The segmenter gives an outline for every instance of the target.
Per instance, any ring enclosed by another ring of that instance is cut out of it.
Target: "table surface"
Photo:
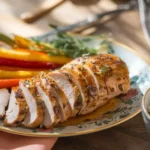
[[[51,23],[59,25],[65,25],[70,24],[83,19],[89,15],[111,9],[116,8],[116,5],[108,0],[102,0],[98,3],[90,6],[74,5],[70,2],[66,2],[54,10],[46,16],[32,25],[28,25],[24,23],[18,19],[20,14],[24,11],[33,10],[38,8],[40,3],[43,0],[37,0],[36,3],[32,0],[21,1],[19,0],[1,0],[0,12],[0,17],[3,20],[0,24],[0,30],[8,34],[14,32],[26,36],[40,34],[49,30],[47,24]],[[107,130],[91,134],[73,137],[59,138],[53,149],[54,150],[100,150],[98,149],[107,150],[150,150],[150,134],[147,133],[141,114],[140,114],[135,117],[131,119],[126,122]],[[149,47],[142,31],[138,11],[133,11],[124,13],[118,16],[111,17],[101,21],[93,27],[87,29],[80,32],[82,34],[107,34],[116,40],[122,43],[127,45],[135,50],[139,54],[145,58],[146,60],[150,62],[149,58],[150,56],[150,47]],[[10,12],[15,16],[10,16]],[[9,24],[9,27],[6,25]]]

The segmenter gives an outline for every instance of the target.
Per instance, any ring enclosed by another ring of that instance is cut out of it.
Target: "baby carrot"
[[[19,82],[20,79],[1,79],[0,82],[0,88],[7,88],[11,87],[18,86]]]

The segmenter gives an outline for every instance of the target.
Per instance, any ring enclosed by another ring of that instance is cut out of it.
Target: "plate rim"
[[[34,133],[34,132],[31,133],[19,131],[14,130],[8,127],[4,127],[0,126],[0,131],[1,131],[17,135],[19,135],[31,137],[65,137],[81,135],[92,133],[100,131],[105,130],[118,125],[134,117],[140,113],[141,112],[141,108],[139,109],[134,113],[114,123],[110,125],[107,125],[103,127],[99,127],[97,128],[91,129],[84,131],[85,130],[81,131],[68,133],[44,133],[44,135],[41,131],[41,133],[36,133],[38,132]],[[111,38],[110,42],[126,49],[127,50],[132,52],[144,61],[149,65],[150,65],[150,61],[146,60],[143,55],[139,55],[135,50],[126,45],[112,39]],[[96,39],[96,36],[86,36],[89,37],[95,37]],[[83,36],[81,35],[80,35],[81,37]],[[85,37],[84,35],[83,37]],[[100,39],[99,37],[98,39]],[[143,99],[143,96],[142,97]]]

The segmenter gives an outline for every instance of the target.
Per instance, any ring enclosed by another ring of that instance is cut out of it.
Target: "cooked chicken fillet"
[[[93,111],[99,107],[107,103],[109,99],[122,94],[127,93],[130,87],[130,83],[129,74],[126,64],[119,58],[113,55],[109,54],[100,54],[93,56],[89,56],[78,58],[65,65],[60,69],[56,71],[52,71],[47,74],[40,74],[34,78],[30,80],[20,81],[20,87],[27,103],[29,108],[29,112],[24,121],[25,126],[34,128],[42,124],[46,127],[49,127],[59,123],[65,121],[69,118],[78,115],[82,115],[87,114]],[[43,107],[43,102],[44,100],[45,107]]]
[[[52,79],[48,73],[42,80],[43,80],[43,84],[45,81],[45,85],[48,90],[51,91],[51,86],[53,90],[54,89],[53,93],[56,98],[57,102],[58,102],[61,113],[61,122],[65,121],[66,120],[70,117],[71,117],[72,113],[70,105],[68,100],[67,97],[63,91],[56,82],[57,81],[53,80],[53,77]]]
[[[42,124],[44,116],[44,103],[42,99],[37,90],[37,87],[35,86],[33,86],[33,81],[31,80],[26,80],[24,81],[20,81],[19,86],[24,94],[25,98],[26,101],[29,108],[29,110],[23,122],[22,123],[25,127],[32,128],[34,128],[40,126]]]
[[[42,72],[42,73],[39,74],[36,84],[37,84],[37,88],[38,92],[43,100],[45,104],[44,118],[43,123],[44,127],[48,128],[51,127],[51,126],[56,124],[61,121],[61,113],[59,104],[57,99],[55,95],[56,95],[55,89],[51,86],[49,84],[49,87],[46,86],[46,81],[44,81],[44,76],[45,78],[46,74]]]
[[[61,69],[61,72],[66,73],[68,73],[72,79],[72,80],[76,81],[76,85],[79,89],[81,95],[78,95],[81,97],[79,98],[82,104],[82,106],[80,110],[79,111],[79,115],[80,113],[80,112],[86,108],[88,102],[88,98],[87,85],[85,78],[84,79],[83,74],[79,73],[76,69],[70,69],[66,67],[66,68],[64,67],[62,71]]]
[[[88,100],[86,108],[80,113],[82,114],[91,112],[95,109],[93,108],[96,108],[102,103],[98,104],[99,101],[98,100],[100,91],[99,90],[99,85],[97,80],[94,74],[90,68],[89,69],[88,65],[85,65],[85,63],[86,57],[80,57],[82,58],[78,58],[69,63],[62,67],[62,69],[65,68],[73,69],[76,68],[79,73],[83,74],[85,80],[86,80],[88,87],[87,85],[88,99],[90,100]],[[103,104],[103,101],[102,102]]]
[[[81,109],[80,105],[81,106],[79,97],[80,93],[79,94],[79,89],[76,85],[74,81],[73,81],[68,73],[63,73],[62,71],[62,73],[59,71],[55,71],[48,74],[56,81],[59,86],[63,91],[67,97],[70,105],[71,107],[72,113],[72,117],[76,115],[79,111]]]
[[[100,55],[96,55],[91,57],[82,57],[74,60],[68,64],[63,67],[64,68],[80,68],[82,65],[88,72],[88,74],[92,76],[96,86],[93,87],[95,87],[95,91],[97,88],[98,94],[98,99],[96,99],[96,95],[93,99],[93,100],[89,98],[88,103],[86,107],[81,113],[82,114],[86,114],[93,111],[94,110],[99,106],[103,105],[102,104],[107,102],[107,99],[109,99],[123,93],[124,90],[126,94],[127,90],[128,92],[130,82],[129,77],[129,73],[126,64],[120,59],[113,55],[109,54],[104,54]],[[79,70],[83,72],[82,74],[84,74],[84,71],[81,69]],[[93,85],[88,83],[89,87],[90,86]],[[88,78],[87,79],[86,81],[90,82]],[[92,82],[93,84],[94,85],[94,82]]]
[[[92,112],[89,110],[92,110],[90,109],[99,105],[98,102],[99,96],[99,92],[98,87],[93,77],[93,76],[87,67],[86,67],[82,65],[78,65],[77,67],[78,69],[83,75],[87,83],[87,87],[88,97],[89,98],[87,104],[86,108],[80,113],[83,114],[85,113],[83,112],[89,112],[87,113]]]
[[[5,113],[5,109],[8,104],[10,96],[10,95],[7,89],[0,89],[0,119],[4,117]]]
[[[11,95],[10,94],[10,99],[8,109],[6,112],[6,116],[4,121],[4,125],[9,126],[15,126],[21,124],[21,121],[23,121],[27,112],[28,112],[28,107],[23,94],[21,89],[17,88],[12,88]]]

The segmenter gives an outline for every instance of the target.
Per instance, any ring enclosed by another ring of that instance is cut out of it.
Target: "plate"
[[[28,129],[21,127],[4,127],[2,121],[0,121],[0,130],[11,133],[21,135],[27,136],[42,137],[59,137],[72,136],[86,134],[95,132],[110,128],[126,121],[138,114],[141,110],[141,100],[143,95],[148,88],[150,88],[150,68],[148,64],[141,58],[130,48],[128,47],[113,41],[112,40],[110,44],[112,51],[110,52],[119,57],[126,62],[127,65],[129,69],[131,81],[131,87],[129,91],[126,95],[122,95],[118,97],[113,99],[107,104],[98,109],[94,112],[85,116],[80,116],[76,118],[70,120],[53,128],[47,129],[42,128],[38,129]],[[89,45],[87,46],[98,47],[102,40],[103,39],[95,38],[86,43]],[[86,38],[84,37],[77,37],[80,38]],[[106,50],[105,53],[107,52]]]

